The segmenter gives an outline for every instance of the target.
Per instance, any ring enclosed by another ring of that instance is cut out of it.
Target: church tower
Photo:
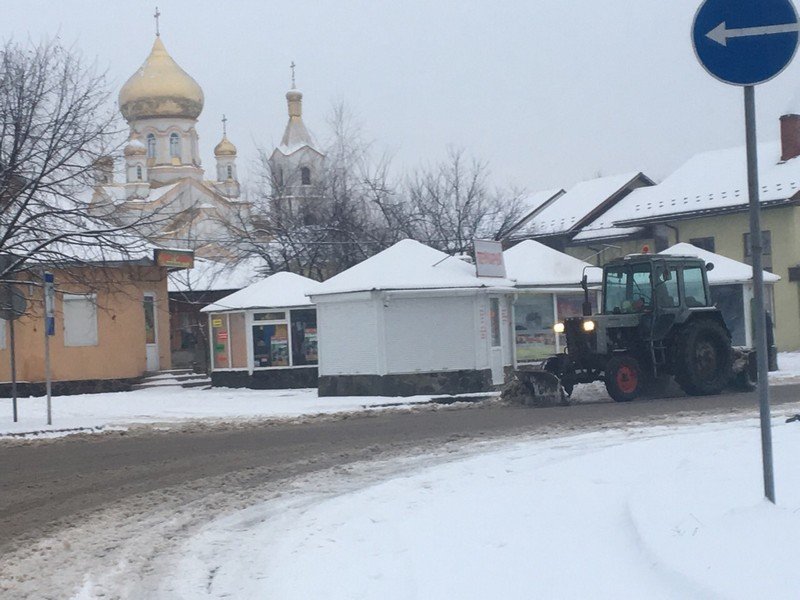
[[[221,140],[214,149],[216,161],[216,167],[217,179],[214,185],[219,193],[230,198],[238,198],[240,195],[240,189],[236,165],[237,150],[234,144],[228,140],[226,128],[227,118],[223,115],[222,121],[223,125],[223,136]]]
[[[316,146],[315,141],[303,122],[302,115],[302,104],[303,94],[295,87],[295,64],[292,62],[292,87],[286,94],[289,119],[285,129],[281,143],[273,152],[269,160],[272,176],[273,194],[276,199],[289,198],[306,198],[313,197],[318,189],[319,180],[324,164],[324,155]]]
[[[203,175],[199,153],[198,138],[195,126],[203,107],[204,97],[202,89],[170,56],[157,32],[151,53],[137,72],[124,84],[119,94],[119,105],[122,114],[130,126],[132,138],[137,138],[144,145],[147,180],[153,187],[171,183],[186,178],[202,181]]]

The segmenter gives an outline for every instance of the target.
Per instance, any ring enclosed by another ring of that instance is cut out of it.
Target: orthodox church
[[[150,54],[138,71],[131,76],[119,91],[119,108],[130,128],[130,140],[124,148],[124,182],[115,182],[111,163],[100,164],[92,202],[94,213],[124,224],[142,222],[141,233],[155,242],[175,248],[192,248],[199,255],[218,259],[226,231],[223,224],[249,218],[249,204],[241,199],[236,160],[238,151],[227,137],[223,117],[223,137],[214,150],[216,164],[215,179],[208,180],[201,165],[198,136],[195,126],[204,104],[203,91],[196,81],[179,66],[167,51],[158,33]]]
[[[193,249],[198,256],[223,261],[230,257],[231,237],[226,223],[241,227],[251,221],[251,204],[242,198],[237,169],[237,149],[227,137],[224,116],[222,138],[214,149],[216,164],[215,179],[206,179],[201,163],[196,125],[204,104],[203,89],[171,57],[157,31],[151,52],[140,68],[128,79],[119,92],[119,108],[130,129],[130,138],[123,151],[124,182],[114,181],[114,166],[112,158],[98,161],[92,207],[94,214],[124,225],[137,224],[141,233],[155,243],[173,248]],[[291,207],[306,206],[305,201],[319,196],[316,192],[325,158],[302,120],[302,94],[295,86],[294,63],[292,63],[292,86],[286,95],[289,117],[280,145],[274,149],[268,161],[272,176],[272,197]]]

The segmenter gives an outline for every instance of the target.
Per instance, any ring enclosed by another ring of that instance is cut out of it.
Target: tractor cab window
[[[703,273],[701,267],[688,267],[683,270],[684,290],[684,294],[687,307],[695,307],[708,306],[705,287],[703,279]]]
[[[680,304],[679,296],[677,268],[673,267],[670,268],[665,265],[657,265],[655,268],[655,285],[654,287],[656,304],[660,309],[678,307]]]
[[[604,292],[604,313],[629,313],[640,312],[652,307],[652,293],[651,270],[649,263],[637,265],[628,265],[606,269]]]

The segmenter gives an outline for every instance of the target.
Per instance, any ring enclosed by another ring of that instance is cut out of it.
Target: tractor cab
[[[713,308],[706,273],[713,265],[704,263],[701,259],[690,257],[664,256],[656,256],[645,254],[635,254],[611,261],[604,267],[603,278],[603,302],[602,313],[615,315],[670,310],[686,310],[702,308]]]

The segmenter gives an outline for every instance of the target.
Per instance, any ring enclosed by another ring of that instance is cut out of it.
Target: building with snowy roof
[[[602,258],[638,251],[645,244],[658,252],[677,242],[687,242],[698,247],[748,264],[752,261],[750,244],[746,158],[745,146],[698,153],[657,185],[638,189],[582,227],[573,238],[569,252],[578,257],[587,257],[603,247],[614,247]],[[758,144],[759,199],[761,206],[764,268],[781,277],[774,284],[774,315],[778,348],[783,351],[800,350],[800,192],[800,113],[780,116],[781,140]]]
[[[477,277],[475,265],[412,240],[404,240],[320,284],[310,295],[316,305],[319,334],[319,395],[372,395],[403,396],[431,393],[449,394],[487,391],[504,382],[505,371],[513,365],[513,340],[512,321],[513,281],[500,277]]]
[[[652,180],[641,172],[633,172],[626,174],[596,178],[578,183],[562,194],[558,191],[531,214],[527,215],[512,229],[508,237],[511,241],[525,239],[534,239],[562,251],[569,243],[573,236],[587,224],[592,222],[600,215],[637,189],[654,185]]]
[[[209,349],[211,360],[210,372],[213,385],[265,389],[317,387],[318,346],[316,309],[308,297],[320,284],[314,280],[292,273],[280,272],[260,280],[232,294],[222,297],[201,310],[208,319]]]
[[[517,293],[513,308],[513,318],[516,362],[537,361],[561,352],[566,344],[563,336],[555,334],[553,327],[555,323],[571,316],[580,316],[585,298],[580,284],[584,273],[590,286],[590,301],[595,311],[597,306],[597,288],[602,278],[601,270],[585,262],[533,240],[525,240],[503,252],[508,278],[515,280]]]
[[[54,326],[49,341],[51,372],[54,393],[61,394],[128,389],[146,373],[170,367],[167,279],[167,267],[159,264],[153,248],[133,236],[121,235],[120,242],[127,245],[127,252],[95,246],[55,242],[39,254],[39,258],[28,262],[28,268],[15,274],[15,279],[31,283],[16,286],[17,293],[25,299],[24,314],[13,322],[16,374],[20,395],[45,394],[44,339],[44,323],[42,273],[47,270],[53,274],[55,283],[54,304]],[[0,319],[0,381],[11,382],[10,361],[12,346],[9,321]],[[10,395],[10,385],[3,383],[3,393]]]

